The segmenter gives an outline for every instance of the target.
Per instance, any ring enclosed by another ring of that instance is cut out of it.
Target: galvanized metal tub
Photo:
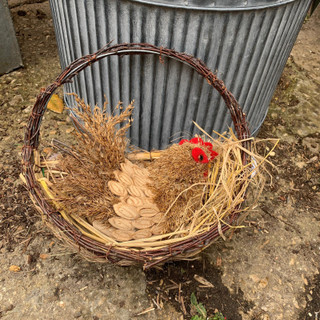
[[[189,53],[203,60],[225,83],[227,87],[234,95],[246,113],[252,134],[256,135],[266,115],[269,103],[312,0],[188,0],[88,0],[84,1],[72,0],[50,0],[62,68],[81,56],[94,52],[112,40],[113,44],[127,42],[145,42]],[[115,106],[120,99],[126,104],[135,99],[134,121],[129,133],[132,144],[148,150],[165,148],[173,139],[195,134],[197,130],[192,121],[196,122],[209,133],[213,130],[221,132],[225,131],[232,122],[220,96],[214,93],[193,70],[175,61],[167,61],[162,65],[156,56],[127,56],[122,58],[112,57],[100,62],[80,73],[74,83],[65,86],[65,93],[75,92],[88,103],[102,105],[106,96],[110,106]],[[73,99],[66,94],[65,98],[68,105],[73,108]]]
[[[3,0],[0,0],[0,43],[2,44],[0,47],[0,75],[7,73],[22,66],[22,61],[18,44],[9,9],[7,1]]]

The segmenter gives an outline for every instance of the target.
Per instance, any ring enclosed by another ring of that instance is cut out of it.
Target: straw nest
[[[264,182],[262,171],[265,157],[258,156],[254,148],[250,151],[243,147],[243,141],[238,140],[231,130],[227,135],[220,135],[216,140],[202,130],[202,136],[179,144],[174,144],[164,151],[143,152],[133,149],[126,137],[126,132],[132,121],[131,116],[133,108],[132,102],[124,111],[120,103],[111,115],[106,112],[106,102],[103,109],[97,107],[93,110],[81,100],[75,96],[78,106],[74,120],[79,130],[75,133],[76,142],[72,147],[54,140],[52,152],[40,158],[37,179],[51,204],[56,207],[65,219],[75,225],[83,234],[107,244],[142,249],[152,246],[160,247],[188,237],[202,234],[216,226],[221,237],[225,238],[221,225],[233,228],[241,227],[228,225],[234,216],[243,215],[250,208],[242,206],[249,184],[256,194],[256,198],[263,188]],[[213,157],[211,161],[196,162],[191,155],[195,147],[203,157]],[[243,164],[243,152],[252,160]]]

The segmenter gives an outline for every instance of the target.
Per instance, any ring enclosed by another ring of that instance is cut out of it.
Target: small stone
[[[33,107],[34,106],[30,106],[26,107],[23,111],[25,113],[29,114],[31,111]]]
[[[66,128],[66,133],[69,134],[74,131],[75,128],[68,128],[67,130]]]
[[[40,254],[40,259],[45,260],[50,256],[47,254]]]
[[[303,280],[305,285],[307,286],[308,285],[308,281],[303,274],[301,276]]]
[[[26,263],[29,265],[32,263],[33,259],[32,255],[28,254],[27,256],[26,254]]]
[[[17,272],[21,271],[21,268],[20,267],[15,265],[11,265],[9,268],[9,271],[13,272]]]
[[[311,163],[319,161],[318,160],[318,156],[315,156],[313,157],[307,161],[307,163]]]
[[[21,95],[16,95],[16,97],[15,95],[11,101],[9,101],[9,105],[11,106],[14,106],[23,101],[23,99]]]
[[[253,274],[249,276],[251,280],[255,282],[256,283],[257,283],[261,280],[260,279],[257,275]]]
[[[82,315],[83,314],[79,311],[75,313],[74,316],[76,318],[80,318]]]
[[[5,312],[12,311],[14,309],[14,305],[11,304],[7,306],[4,310]]]
[[[306,165],[307,167],[307,163],[302,161],[298,162],[295,162],[295,164],[299,169],[303,169]]]
[[[264,289],[265,288],[267,287],[268,283],[268,279],[266,278],[262,279],[259,281],[259,287]]]

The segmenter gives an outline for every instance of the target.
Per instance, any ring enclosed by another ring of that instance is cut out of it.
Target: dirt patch
[[[318,275],[312,279],[309,285],[307,281],[306,284],[305,291],[307,294],[306,296],[307,300],[307,304],[305,310],[302,311],[299,316],[299,320],[312,319],[315,315],[315,319],[319,318],[320,310],[320,275]]]
[[[313,79],[320,83],[320,45],[319,47],[320,39],[320,35],[319,31],[320,25],[320,11],[318,7],[317,9],[310,18],[306,19],[306,20],[303,26],[303,31],[299,35],[292,51],[292,55],[296,63],[304,68]]]
[[[160,270],[146,271],[147,291],[153,300],[159,304],[170,303],[180,312],[184,314],[186,320],[197,313],[192,307],[191,298],[193,292],[198,300],[205,306],[208,316],[212,316],[219,311],[228,319],[237,320],[241,320],[242,317],[239,311],[246,313],[253,307],[254,303],[244,300],[241,288],[237,288],[234,293],[230,293],[229,289],[223,284],[221,279],[222,271],[216,267],[209,261],[204,258],[200,261],[184,261],[166,265]]]

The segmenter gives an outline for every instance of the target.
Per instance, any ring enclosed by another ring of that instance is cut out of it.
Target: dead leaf
[[[64,105],[63,101],[57,94],[53,94],[51,98],[48,103],[47,108],[52,111],[58,113],[62,113],[64,109]]]
[[[213,288],[214,286],[214,285],[204,278],[200,276],[195,274],[194,277],[195,280],[203,285],[207,287]]]
[[[15,265],[11,265],[9,268],[9,271],[13,272],[17,272],[21,271],[21,268],[20,267]]]
[[[40,254],[40,258],[44,260],[48,258],[50,256],[47,254]]]

